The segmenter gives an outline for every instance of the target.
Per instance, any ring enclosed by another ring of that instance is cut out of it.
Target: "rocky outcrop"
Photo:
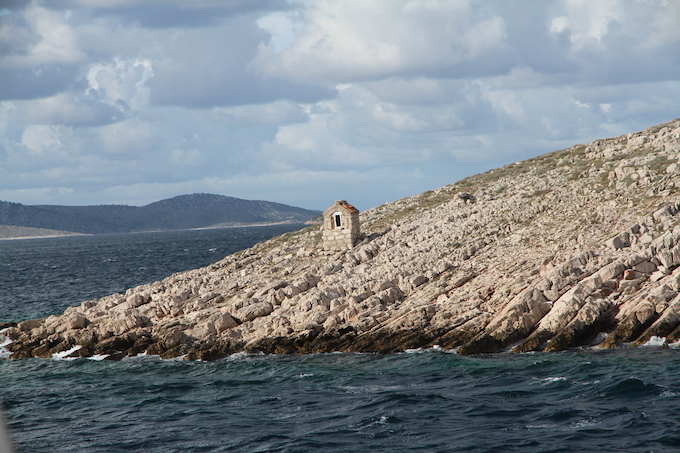
[[[361,217],[363,236],[354,249],[324,253],[319,225],[282,236],[227,257],[208,267],[172,275],[164,280],[68,308],[63,315],[21,322],[5,330],[13,357],[47,356],[80,347],[71,356],[107,355],[112,358],[143,353],[211,360],[236,352],[297,353],[342,351],[391,352],[437,345],[466,354],[500,352],[555,351],[589,344],[605,348],[680,340],[680,119],[639,133],[572,147],[475,176],[436,190],[367,210]]]

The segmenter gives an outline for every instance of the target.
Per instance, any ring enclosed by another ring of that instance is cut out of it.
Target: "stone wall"
[[[355,228],[346,228],[342,227],[333,229],[324,229],[323,234],[324,250],[337,251],[351,248],[354,246],[359,234],[358,221]]]

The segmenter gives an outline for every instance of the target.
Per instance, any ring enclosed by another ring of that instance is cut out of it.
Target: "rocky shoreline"
[[[143,353],[190,359],[213,360],[241,351],[270,353],[365,352],[387,353],[436,346],[467,354],[499,352],[557,351],[582,346],[609,348],[649,343],[666,344],[680,341],[680,119],[641,132],[576,146],[477,175],[443,188],[374,208],[361,214],[362,240],[351,250],[329,253],[322,250],[320,226],[289,233],[230,256],[210,266],[170,276],[164,280],[72,307],[59,316],[20,322],[4,330],[12,358],[47,357],[69,350],[70,357],[104,355],[111,359]]]

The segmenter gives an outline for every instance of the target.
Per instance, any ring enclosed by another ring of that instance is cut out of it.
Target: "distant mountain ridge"
[[[256,200],[248,200],[220,195],[199,193],[179,196],[158,201],[141,207],[122,205],[73,206],[49,205],[28,205],[0,201],[0,225],[9,225],[92,234],[201,228],[239,226],[273,223],[305,223],[322,212],[310,210],[273,202]]]

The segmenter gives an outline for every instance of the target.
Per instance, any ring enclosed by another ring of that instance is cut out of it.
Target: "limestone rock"
[[[238,310],[237,315],[239,319],[243,322],[247,322],[259,317],[269,315],[273,310],[273,306],[268,302],[258,302],[246,306]]]

